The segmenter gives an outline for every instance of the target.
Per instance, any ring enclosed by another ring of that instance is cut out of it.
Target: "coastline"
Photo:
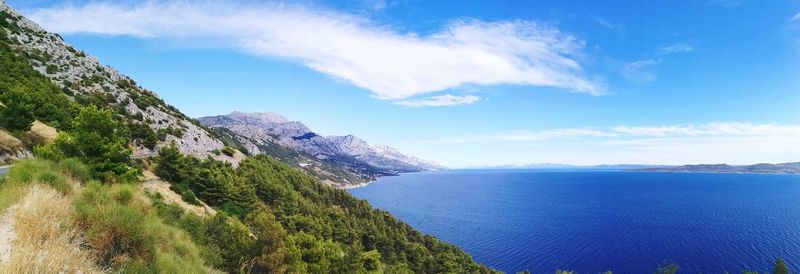
[[[368,185],[373,182],[378,181],[376,180],[372,180],[370,181],[358,184],[352,185],[341,186],[338,188],[345,190],[360,188]]]

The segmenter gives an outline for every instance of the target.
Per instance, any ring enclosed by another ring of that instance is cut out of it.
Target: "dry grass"
[[[0,266],[0,273],[99,273],[103,272],[97,269],[88,253],[80,249],[80,243],[75,233],[64,226],[71,212],[71,199],[46,186],[35,184],[27,188],[27,193],[20,201],[13,212],[13,225],[16,236],[11,245],[11,253],[9,261],[5,264]]]
[[[216,210],[212,208],[200,200],[200,205],[193,205],[184,201],[181,196],[170,189],[170,184],[162,180],[149,171],[144,171],[145,182],[140,187],[145,191],[151,193],[157,193],[161,195],[167,203],[173,203],[178,205],[185,211],[201,217],[212,216],[216,214]]]
[[[52,142],[57,137],[58,133],[56,129],[48,125],[38,121],[34,121],[31,128],[27,133],[27,137],[32,143],[43,145]]]
[[[8,132],[4,130],[0,130],[0,153],[9,154],[16,153],[16,152],[24,149],[23,143],[18,139],[13,136]]]

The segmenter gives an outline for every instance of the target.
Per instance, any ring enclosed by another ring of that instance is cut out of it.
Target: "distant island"
[[[674,165],[654,165],[632,164],[621,164],[589,165],[585,166],[556,163],[540,163],[524,165],[513,165],[478,167],[471,167],[471,169],[513,169],[550,170],[609,170],[641,172],[707,173],[747,173],[770,174],[800,174],[800,162],[792,162],[788,163],[780,163],[776,164],[762,163],[750,165],[707,164],[685,165],[678,166]]]
[[[678,166],[658,167],[635,169],[630,171],[655,172],[674,172],[697,173],[752,173],[775,174],[800,174],[800,162],[793,162],[791,163],[786,163],[772,164],[762,163],[751,165],[738,165],[716,164],[710,164],[688,165]]]

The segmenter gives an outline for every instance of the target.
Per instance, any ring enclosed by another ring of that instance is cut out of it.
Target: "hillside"
[[[794,163],[787,163],[773,164],[763,163],[751,165],[738,165],[716,164],[685,165],[681,166],[653,168],[637,169],[633,171],[664,172],[675,172],[698,173],[752,173],[775,174],[800,174],[800,162],[796,162]]]
[[[137,85],[135,81],[112,68],[101,64],[98,59],[70,46],[57,34],[49,33],[35,23],[21,16],[4,2],[0,0],[0,26],[5,32],[2,39],[3,47],[11,50],[16,54],[25,57],[34,70],[47,78],[71,99],[79,103],[92,103],[105,106],[125,117],[126,123],[133,131],[134,157],[144,157],[154,155],[158,148],[174,141],[182,152],[205,157],[216,149],[221,149],[225,146],[219,139],[215,138],[196,121],[188,117],[172,106],[167,104],[153,92]]]
[[[253,154],[264,154],[272,156],[302,168],[322,180],[330,181],[336,185],[350,185],[372,180],[379,176],[392,175],[402,172],[412,172],[437,169],[442,168],[429,162],[403,154],[391,147],[382,145],[371,145],[359,138],[352,135],[342,136],[323,136],[311,130],[301,122],[291,121],[277,113],[252,113],[234,112],[226,115],[198,118],[203,125],[216,130]]]
[[[36,158],[18,161],[0,181],[0,273],[434,273],[490,273],[494,271],[476,263],[457,247],[422,234],[384,211],[372,208],[366,201],[356,199],[345,191],[325,185],[302,171],[264,155],[236,158],[229,155],[241,156],[204,128],[129,79],[98,63],[96,59],[70,47],[58,35],[48,33],[15,12],[0,0],[0,130],[15,140],[9,151],[21,151]]]

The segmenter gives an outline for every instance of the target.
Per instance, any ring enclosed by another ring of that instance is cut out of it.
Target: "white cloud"
[[[443,106],[468,105],[479,101],[481,99],[479,97],[472,95],[458,96],[447,94],[445,95],[435,96],[418,99],[396,101],[395,104],[406,106],[415,107]]]
[[[586,77],[584,69],[574,57],[581,54],[583,42],[552,27],[531,21],[509,21],[487,22],[475,20],[463,20],[450,23],[440,31],[424,35],[398,31],[357,16],[289,4],[269,3],[232,4],[209,1],[149,1],[131,6],[121,4],[93,3],[80,6],[63,6],[34,10],[27,15],[49,30],[65,34],[127,35],[147,39],[161,39],[176,40],[188,45],[201,43],[234,48],[250,54],[298,62],[314,70],[345,80],[354,85],[372,92],[377,99],[399,100],[469,84],[485,85],[508,84],[551,87],[596,95],[603,94],[604,88]]]
[[[645,59],[642,60],[631,62],[624,65],[622,70],[622,74],[625,79],[631,82],[638,83],[648,83],[656,80],[657,76],[654,67],[661,62],[657,59]]]
[[[686,164],[709,163],[748,164],[763,162],[779,163],[800,161],[800,125],[742,123],[738,122],[653,126],[619,126],[603,128],[568,128],[534,131],[518,131],[471,135],[433,141],[431,145],[435,147],[437,143],[463,143],[464,150],[480,156],[476,159],[458,159],[449,164],[456,166],[514,164],[525,164],[547,162],[556,162],[572,164],[605,164],[628,163],[653,164]],[[501,150],[505,153],[490,153],[483,155],[483,147],[490,147],[494,150]]]
[[[682,43],[680,44],[676,44],[667,46],[660,48],[661,53],[663,54],[680,53],[684,53],[694,51],[694,46],[690,44]]]
[[[800,13],[797,14],[788,20],[789,22],[800,21]]]

